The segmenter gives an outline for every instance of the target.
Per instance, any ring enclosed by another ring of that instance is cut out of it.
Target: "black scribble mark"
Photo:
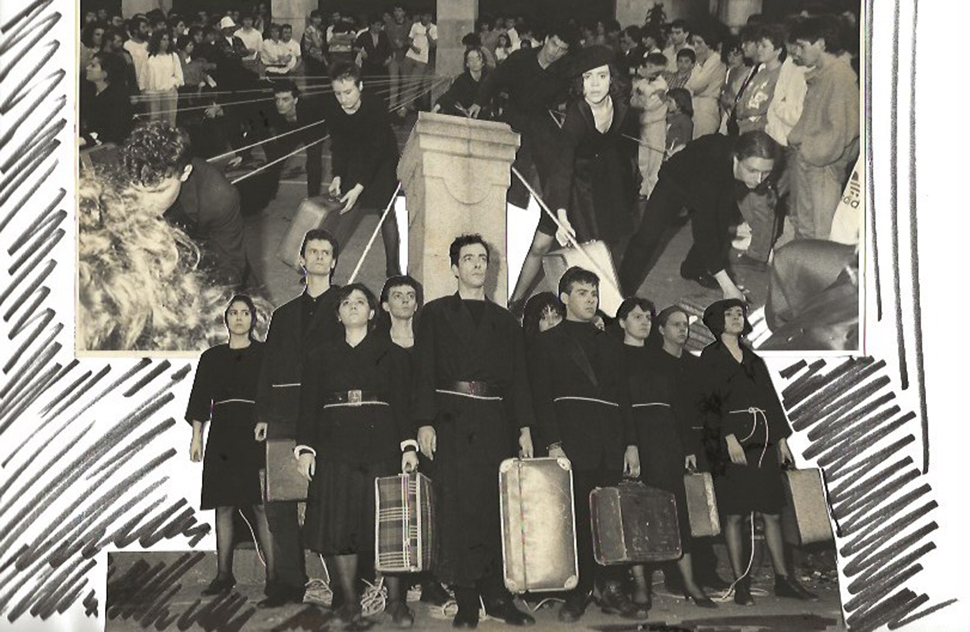
[[[874,165],[874,147],[872,93],[873,85],[874,0],[866,0],[866,14],[865,27],[866,31],[865,42],[865,75],[864,106],[866,153],[866,172],[865,177],[867,189],[865,199],[868,204],[869,212],[869,228],[871,235],[869,246],[873,264],[871,268],[874,275],[874,283],[877,321],[881,322],[883,318],[882,291],[880,277],[879,253],[876,208],[876,197]]]
[[[33,235],[54,211],[66,195],[66,190],[62,188],[43,212],[38,217],[21,235],[8,249],[8,253],[12,255],[26,242],[30,235]],[[15,270],[9,268],[8,273],[13,274]]]
[[[916,440],[913,434],[905,431],[917,416],[913,411],[903,411],[895,402],[884,362],[868,358],[848,359],[823,375],[814,364],[795,379],[800,370],[788,373],[789,388],[800,383],[783,403],[796,430],[803,432],[810,442],[803,455],[816,461],[822,470],[830,512],[838,535],[846,540],[839,550],[841,571],[851,598],[843,605],[849,630],[874,630],[882,625],[897,624],[930,601],[928,595],[918,595],[906,586],[923,568],[919,561],[937,547],[929,538],[939,527],[930,514],[938,505],[913,456],[901,452]],[[816,374],[807,379],[805,373],[813,370]],[[926,608],[927,615],[939,609]],[[886,517],[896,517],[889,525]],[[810,391],[803,388],[814,382]]]
[[[48,30],[54,26],[61,17],[60,13],[55,12],[45,18],[31,30],[36,32],[26,43],[23,47],[24,51],[30,50],[35,45],[46,35]],[[26,35],[27,31],[11,36],[9,41],[5,46],[5,52],[8,52],[20,43]],[[0,70],[0,81],[4,80],[16,62],[16,60],[12,60]],[[45,65],[50,57],[46,57],[41,63],[38,63],[38,67]],[[58,44],[56,41],[51,44]]]
[[[47,387],[53,380],[57,372],[60,368],[60,364],[54,364],[41,374],[32,382],[28,386],[22,394],[11,402],[12,409],[10,411],[0,424],[0,433],[4,432],[19,416]]]
[[[131,452],[139,450],[151,443],[156,438],[169,429],[176,425],[175,419],[167,418],[136,439],[123,450],[119,450],[116,455],[96,468],[92,468],[86,473],[85,478],[90,479],[100,475],[107,471],[114,471],[114,465],[125,462]]]
[[[38,234],[36,242],[19,257],[10,267],[10,273],[14,273],[32,257],[35,259],[35,265],[42,259],[46,257],[50,252],[63,238],[67,231],[61,228],[57,228],[57,224],[67,216],[66,212],[61,211],[49,221],[54,222],[42,232]]]
[[[171,367],[171,363],[167,360],[164,360],[153,368],[151,372],[144,376],[127,390],[122,394],[127,398],[134,396],[144,387],[169,368]]]
[[[39,321],[37,326],[33,332],[23,340],[17,350],[12,354],[3,368],[3,373],[8,373],[19,361],[26,349],[44,332],[55,316],[54,311],[48,308],[44,310],[38,318]],[[61,323],[56,323],[55,328],[60,324],[62,329]],[[11,340],[17,336],[10,336]]]
[[[23,270],[0,295],[0,305],[6,302],[6,301],[35,268],[31,267]],[[53,269],[55,264],[52,260],[48,265]]]
[[[895,630],[909,625],[918,620],[952,604],[958,599],[950,599],[913,615],[904,619],[892,622],[888,625],[889,629]],[[929,600],[925,595],[921,595],[919,606]]]
[[[0,184],[0,208],[4,207],[8,200],[26,180],[32,176],[39,166],[49,158],[60,145],[60,141],[56,140],[45,145],[41,145],[31,153],[31,157],[22,171],[17,171],[16,179]],[[19,211],[24,205],[49,178],[58,164],[56,160],[51,163],[43,174],[38,178],[27,192],[17,203],[12,205],[11,210],[0,223],[0,230],[4,229],[6,225]]]
[[[244,611],[240,612],[248,602],[245,597],[234,592],[229,595],[209,602],[195,613],[201,601],[197,600],[189,609],[178,618],[177,625],[178,629],[184,632],[195,625],[202,627],[207,632],[237,632],[243,629],[245,625],[257,610],[251,607]]]
[[[917,144],[916,123],[917,105],[916,101],[917,65],[918,0],[913,0],[912,45],[911,52],[912,62],[909,122],[910,144],[909,149],[910,169],[909,198],[911,267],[913,323],[915,337],[914,344],[918,392],[920,407],[923,455],[923,473],[928,474],[930,459],[928,406],[924,363],[920,280],[919,271],[920,267],[919,260],[917,201]]]
[[[40,593],[29,611],[32,616],[38,617],[42,620],[46,620],[56,612],[61,611],[68,604],[76,600],[84,589],[88,581],[85,575],[93,569],[97,563],[93,560],[88,560],[84,565],[78,568],[57,587],[48,586],[47,590]]]
[[[92,371],[88,370],[76,379],[50,401],[41,411],[41,415],[46,416],[49,411],[56,405],[67,397],[86,380],[91,376]]]
[[[32,295],[48,277],[56,266],[55,261],[49,261],[47,265],[42,269],[38,277],[35,279],[12,305],[4,315],[3,320],[9,322],[13,315],[25,302],[28,296]],[[50,289],[43,288],[48,294]]]
[[[88,617],[98,617],[98,601],[95,593],[92,589],[82,603],[85,609],[85,615]]]
[[[57,372],[47,368],[47,373],[40,373],[54,358],[61,348],[60,342],[47,347],[43,347],[29,360],[29,364],[25,365],[25,369],[35,369],[31,372],[25,370],[20,378],[30,385],[19,391],[14,390],[8,399],[4,399],[0,407],[1,418],[0,425],[0,434],[6,431],[10,424],[17,419],[21,411],[32,403],[40,394],[43,390],[43,385],[48,375],[52,376]]]
[[[66,104],[66,96],[63,95],[52,102],[53,107],[51,113],[39,124],[34,128],[33,132],[27,135],[28,138],[35,138],[43,134],[42,130],[49,129],[49,126]],[[5,161],[0,166],[0,171],[5,172],[11,168],[14,161],[19,159],[19,152],[13,154]],[[66,125],[66,119],[62,118],[59,129]],[[0,143],[0,148],[6,143]]]
[[[28,324],[37,317],[37,311],[50,295],[50,289],[45,286],[39,289],[34,295],[34,299],[23,312],[17,321],[15,321],[11,328],[11,333],[15,336],[21,332]]]
[[[909,380],[906,358],[906,344],[904,332],[901,285],[899,234],[898,185],[898,126],[899,75],[900,57],[899,37],[900,33],[900,0],[894,0],[892,55],[891,108],[890,117],[890,184],[889,199],[891,223],[892,261],[896,333],[900,379],[902,390],[908,390]]]
[[[83,387],[76,393],[69,398],[65,399],[61,405],[53,412],[48,416],[52,418],[56,417],[66,410],[82,397],[112,370],[110,365],[105,365],[92,379],[85,383]]]
[[[789,379],[803,368],[807,366],[806,360],[802,359],[790,365],[784,369],[780,372],[781,377],[785,379]]]

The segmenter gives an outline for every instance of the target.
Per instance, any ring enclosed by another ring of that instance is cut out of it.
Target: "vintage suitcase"
[[[710,537],[719,535],[721,530],[715,493],[711,474],[706,472],[692,472],[685,474],[684,479],[687,507],[691,530],[691,535],[695,537]]]
[[[646,486],[638,482],[625,481],[614,487],[596,488],[590,494],[590,501],[594,556],[597,562],[603,565],[653,562],[678,559],[682,552],[677,517],[675,496],[671,493]]]
[[[833,533],[820,471],[814,467],[806,469],[787,469],[782,472],[787,503],[782,512],[782,523],[784,539],[789,543],[798,546],[834,540]]]
[[[596,273],[600,278],[599,293],[600,309],[610,317],[614,317],[623,299],[619,286],[618,278],[609,248],[603,241],[594,240],[580,244],[585,254],[574,247],[567,247],[549,253],[543,256],[543,270],[548,284],[553,288],[557,288],[559,280],[569,267],[578,266]],[[590,257],[596,263],[594,267],[590,261]],[[604,274],[610,278],[603,278]]]
[[[378,571],[390,573],[417,572],[430,570],[433,559],[434,548],[433,533],[434,505],[431,480],[422,474],[413,473],[375,479],[376,521],[375,537],[376,567]]]
[[[278,501],[305,501],[307,496],[308,481],[299,473],[297,460],[294,455],[295,441],[291,439],[281,438],[267,438],[265,442],[266,446],[266,465],[264,477],[263,496],[265,501],[271,502]]]
[[[307,232],[321,227],[330,214],[338,212],[342,206],[338,199],[333,198],[327,194],[305,199],[301,202],[293,219],[290,227],[280,244],[277,253],[280,259],[293,268],[300,269],[298,260],[303,239]]]
[[[499,479],[504,579],[506,587],[513,593],[570,590],[578,585],[578,562],[576,546],[574,497],[571,463],[565,458],[538,458],[534,459],[508,459],[502,462],[499,469]]]

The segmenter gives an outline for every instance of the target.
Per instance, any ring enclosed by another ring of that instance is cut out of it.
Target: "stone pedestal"
[[[272,0],[271,10],[274,23],[283,24],[289,24],[293,30],[292,40],[300,42],[308,22],[310,11],[319,8],[319,0]]]
[[[466,233],[480,233],[489,245],[491,256],[485,292],[494,301],[503,306],[507,304],[508,288],[506,195],[511,176],[510,168],[519,145],[519,138],[507,124],[421,112],[404,149],[398,168],[398,177],[405,191],[409,219],[408,242],[408,272],[423,284],[426,302],[457,291],[457,282],[451,270],[448,248],[456,236]]]
[[[436,24],[438,28],[438,42],[435,57],[435,66],[434,73],[439,77],[455,77],[464,71],[464,54],[465,48],[460,42],[464,35],[475,31],[475,21],[478,15],[478,0],[436,0]],[[441,81],[435,84],[432,94],[432,103],[449,88],[450,82]]]

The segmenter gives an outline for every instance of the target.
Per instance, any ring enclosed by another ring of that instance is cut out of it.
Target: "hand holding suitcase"
[[[376,524],[375,532],[376,570],[387,573],[413,573],[429,570],[433,562],[434,545],[433,534],[434,507],[431,480],[421,473],[413,472],[375,479]]]
[[[277,253],[280,259],[288,265],[296,269],[300,268],[299,262],[300,250],[305,234],[311,230],[321,228],[324,222],[333,214],[338,213],[343,206],[338,197],[333,197],[328,194],[305,199],[301,202],[293,219],[290,227],[280,244]]]

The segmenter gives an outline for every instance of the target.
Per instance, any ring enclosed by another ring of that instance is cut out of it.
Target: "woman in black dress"
[[[273,577],[274,568],[272,537],[263,507],[258,473],[265,463],[265,453],[260,443],[265,437],[258,437],[253,413],[258,376],[263,353],[263,345],[252,337],[258,316],[252,298],[237,294],[231,300],[224,316],[229,333],[229,343],[209,348],[200,358],[185,418],[194,426],[189,455],[193,462],[203,461],[201,509],[215,509],[218,575],[202,593],[207,596],[228,593],[236,583],[233,574],[234,511],[250,506],[255,514],[260,553],[265,557],[268,581]],[[203,425],[211,421],[203,457]]]
[[[467,48],[464,54],[464,72],[455,78],[447,91],[439,98],[432,111],[449,115],[468,116],[468,109],[474,104],[481,82],[486,75],[487,71],[482,50],[477,47]],[[477,118],[487,119],[491,117],[491,112],[483,111]]]
[[[705,310],[703,321],[717,339],[705,348],[701,357],[704,385],[705,440],[714,475],[715,489],[720,511],[725,517],[724,534],[735,579],[735,602],[741,605],[753,605],[750,590],[750,560],[744,562],[742,527],[746,516],[758,513],[763,517],[765,539],[775,571],[775,595],[809,600],[812,596],[786,571],[780,513],[786,503],[779,463],[793,463],[793,458],[786,442],[791,431],[766,365],[742,340],[752,329],[746,318],[745,302],[737,299],[725,299],[714,303]]]
[[[683,554],[677,563],[683,582],[685,597],[702,607],[712,608],[717,606],[694,581],[691,563],[691,535],[684,484],[685,455],[683,425],[676,415],[675,403],[676,391],[671,375],[661,371],[645,344],[651,331],[655,308],[649,300],[632,296],[623,302],[617,312],[617,321],[624,334],[624,369],[628,379],[642,465],[641,478],[645,484],[674,494],[677,508],[677,517]],[[636,603],[650,603],[649,584],[641,568],[635,571],[636,588],[633,598]]]
[[[409,415],[410,376],[407,353],[385,336],[371,334],[378,304],[372,293],[361,283],[341,287],[337,303],[337,316],[346,334],[309,352],[303,367],[297,450],[300,472],[310,481],[303,540],[308,548],[325,556],[338,584],[342,601],[337,614],[345,622],[359,621],[362,609],[357,589],[358,567],[373,567],[375,551],[375,478],[412,470],[418,465],[415,434]],[[400,627],[411,627],[414,618],[405,602],[400,577],[384,576],[390,594],[386,610]]]
[[[599,46],[582,50],[573,69],[572,101],[568,107],[556,147],[557,154],[555,166],[544,192],[547,204],[579,241],[598,240],[614,245],[631,232],[637,194],[635,179],[639,131],[638,115],[618,93],[617,74],[612,64],[616,53],[611,49]],[[556,223],[543,212],[511,301],[518,304],[527,297],[541,268],[542,256],[551,250],[556,239],[565,246],[566,236],[558,233]]]

